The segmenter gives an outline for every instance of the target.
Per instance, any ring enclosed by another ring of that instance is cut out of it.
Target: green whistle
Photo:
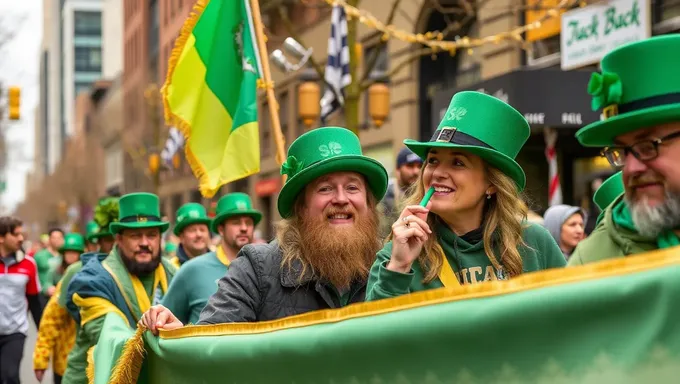
[[[429,201],[433,195],[435,191],[435,189],[432,185],[425,194],[419,205],[423,207],[426,207]]]

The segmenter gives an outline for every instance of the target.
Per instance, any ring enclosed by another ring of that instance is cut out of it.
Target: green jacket
[[[654,250],[658,248],[657,242],[655,238],[645,237],[633,231],[619,226],[614,223],[612,212],[615,205],[624,198],[621,196],[606,208],[603,215],[603,218],[589,236],[578,244],[568,261],[568,266],[576,266],[600,261],[613,258],[617,258],[649,251]]]
[[[413,263],[410,273],[402,273],[391,271],[386,268],[392,252],[392,242],[388,242],[378,254],[369,275],[366,293],[366,301],[378,300],[430,289],[444,287],[439,277],[428,283],[423,283],[424,274],[419,262]],[[448,227],[436,227],[440,243],[455,274],[461,284],[472,284],[492,280],[497,280],[499,272],[494,268],[485,252],[483,239],[475,244],[471,244],[452,233]],[[564,267],[566,263],[565,258],[553,238],[546,229],[539,225],[526,223],[523,233],[525,246],[520,246],[519,251],[523,261],[523,272],[529,272],[553,268]],[[448,251],[452,248],[445,245],[455,243],[455,250]]]

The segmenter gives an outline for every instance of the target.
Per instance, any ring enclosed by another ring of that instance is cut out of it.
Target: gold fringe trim
[[[86,374],[88,382],[88,384],[94,384],[95,382],[95,374],[94,357],[93,355],[95,346],[93,346],[88,349],[87,356],[87,360]]]
[[[680,247],[676,247],[581,266],[546,270],[538,272],[528,273],[506,281],[493,281],[450,288],[441,288],[418,292],[393,298],[350,305],[341,309],[330,309],[311,312],[277,320],[254,323],[235,323],[208,325],[197,325],[187,326],[173,330],[160,330],[159,334],[162,339],[174,339],[188,337],[258,334],[282,330],[337,322],[352,319],[378,315],[445,303],[504,295],[537,289],[610,277],[615,277],[652,270],[664,267],[680,265]]]
[[[136,331],[133,337],[126,341],[121,354],[113,369],[109,382],[109,384],[133,384],[137,383],[144,359],[146,353],[143,335],[146,328],[139,326]]]
[[[190,124],[179,116],[173,113],[170,107],[168,97],[169,89],[176,66],[188,40],[195,26],[210,0],[198,0],[194,5],[192,11],[183,25],[174,46],[168,61],[168,71],[165,82],[161,89],[162,100],[164,108],[164,116],[167,124],[176,127],[183,135],[185,139],[185,156],[194,174],[199,179],[199,190],[204,197],[211,198],[218,192],[219,186],[215,189],[208,187],[210,181],[206,169],[201,164],[191,149],[190,140],[192,128]]]

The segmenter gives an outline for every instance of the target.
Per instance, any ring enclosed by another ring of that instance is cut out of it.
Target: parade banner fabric
[[[199,180],[199,188],[204,196],[212,197],[221,185],[259,172],[260,162],[256,93],[258,81],[261,73],[260,64],[248,0],[199,0],[184,25],[170,59],[167,79],[162,91],[167,123],[181,130],[186,138],[185,153],[193,171]]]
[[[521,383],[673,383],[680,377],[680,260],[680,249],[670,249],[578,267],[532,273],[514,279],[420,292],[392,299],[352,305],[343,309],[321,311],[269,322],[190,326],[153,336],[148,332],[103,332],[94,353],[95,383],[106,383],[112,366],[112,383]]]

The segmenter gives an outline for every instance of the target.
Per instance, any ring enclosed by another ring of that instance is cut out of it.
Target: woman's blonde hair
[[[485,163],[485,172],[487,180],[496,190],[491,199],[485,200],[485,204],[482,222],[483,228],[484,251],[495,269],[500,270],[502,266],[504,271],[510,278],[521,274],[523,269],[523,260],[518,250],[518,246],[524,246],[522,221],[527,217],[528,207],[519,195],[515,182],[499,170]],[[444,251],[438,241],[437,236],[430,236],[424,245],[418,260],[424,272],[423,283],[429,283],[439,274],[445,257]],[[424,165],[409,197],[403,201],[403,206],[416,205],[421,201],[425,193],[425,188],[423,184],[423,174],[425,167]],[[437,220],[441,220],[433,213],[429,213],[427,222],[436,234],[435,225]],[[494,248],[500,252],[500,260],[496,255]],[[391,233],[387,240],[393,239]]]

